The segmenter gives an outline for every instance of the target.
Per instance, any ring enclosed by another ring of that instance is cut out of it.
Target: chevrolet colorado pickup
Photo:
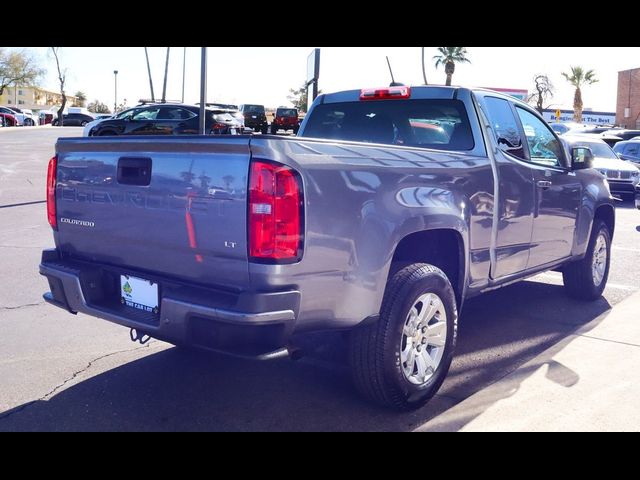
[[[355,385],[368,399],[402,411],[423,406],[441,386],[454,355],[459,314],[465,299],[551,269],[562,271],[567,294],[583,300],[597,300],[607,284],[615,222],[614,204],[605,177],[590,166],[593,156],[588,147],[565,145],[533,109],[515,99],[488,90],[447,87],[400,87],[338,92],[318,96],[295,137],[257,136],[107,137],[59,139],[47,174],[47,211],[57,248],[43,251],[40,273],[48,278],[50,290],[44,300],[73,314],[80,312],[130,327],[132,339],[154,337],[178,345],[199,347],[238,355],[266,358],[287,352],[304,333],[335,328],[349,332],[350,358]]]

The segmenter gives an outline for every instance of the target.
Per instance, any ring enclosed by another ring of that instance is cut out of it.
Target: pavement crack
[[[598,340],[606,342],[614,343],[622,345],[637,347],[640,347],[640,345],[632,343],[615,340],[598,337],[584,334],[575,334],[575,336],[581,337]]]
[[[44,301],[40,301],[42,302],[31,303],[13,307],[0,307],[0,310],[16,310],[24,308],[36,306],[41,305],[45,303]]]
[[[88,371],[96,362],[109,357],[123,353],[132,352],[143,349],[148,348],[151,344],[156,342],[152,340],[145,345],[131,349],[127,349],[109,353],[90,360],[85,367],[75,372],[69,377],[48,392],[37,399],[29,402],[4,414],[0,414],[0,421],[10,417],[25,410],[25,409],[38,402],[42,401],[46,401],[50,398],[57,392],[70,382],[77,378],[80,375]]]

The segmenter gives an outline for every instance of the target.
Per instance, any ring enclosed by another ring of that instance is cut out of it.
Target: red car
[[[15,126],[19,123],[18,122],[17,118],[13,115],[5,113],[0,113],[0,123],[2,123],[2,126]]]
[[[297,134],[299,127],[298,111],[294,108],[285,108],[281,107],[276,109],[274,119],[271,125],[271,134],[275,135],[278,130],[293,130],[294,134]]]

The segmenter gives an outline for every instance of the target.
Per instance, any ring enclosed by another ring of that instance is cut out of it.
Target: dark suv
[[[294,134],[297,134],[299,127],[298,111],[294,108],[290,108],[278,107],[275,113],[274,120],[271,126],[271,134],[275,135],[278,130],[293,130]]]
[[[245,121],[244,123],[246,127],[250,128],[255,131],[260,131],[265,135],[268,131],[268,124],[264,105],[244,104],[239,107],[240,112],[243,114]]]
[[[180,104],[145,104],[122,112],[111,119],[105,120],[95,125],[89,132],[89,136],[140,135],[186,135],[199,133],[199,106]],[[239,121],[226,111],[218,109],[207,109],[205,129],[208,134],[237,134],[242,133],[242,126]]]

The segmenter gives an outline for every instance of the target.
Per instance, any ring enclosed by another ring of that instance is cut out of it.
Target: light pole
[[[117,112],[117,78],[118,70],[114,70],[114,114],[118,113]]]

